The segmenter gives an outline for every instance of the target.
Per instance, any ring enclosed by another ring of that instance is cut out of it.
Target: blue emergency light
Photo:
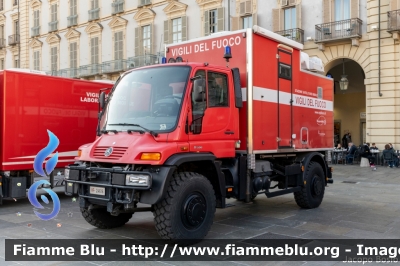
[[[229,59],[232,58],[231,49],[231,47],[230,46],[226,46],[225,48],[225,52],[224,57],[225,58],[228,63],[229,61]]]
[[[167,62],[167,58],[166,57],[162,57],[162,64],[166,64]]]

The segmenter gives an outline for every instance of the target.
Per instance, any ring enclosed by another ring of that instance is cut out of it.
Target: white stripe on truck
[[[328,111],[333,111],[333,101],[323,100],[325,99],[319,99],[315,97],[309,97],[305,95],[293,93],[293,106],[295,106],[314,109]],[[278,103],[278,95],[277,90],[270,89],[266,88],[257,87],[253,86],[253,100],[258,101],[269,102],[274,103]],[[291,96],[290,93],[284,92],[279,92],[279,104],[290,105]],[[246,88],[242,88],[242,99],[245,103],[247,100]]]

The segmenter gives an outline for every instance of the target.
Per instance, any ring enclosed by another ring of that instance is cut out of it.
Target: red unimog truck
[[[33,162],[38,152],[49,144],[48,129],[58,137],[60,144],[56,150],[59,156],[57,168],[50,177],[52,186],[61,185],[63,180],[61,175],[64,171],[65,166],[74,162],[74,158],[78,154],[77,147],[92,140],[96,135],[96,129],[98,118],[98,96],[101,89],[106,88],[111,88],[112,84],[49,76],[41,74],[32,73],[28,70],[15,69],[0,71],[0,102],[1,108],[0,125],[1,129],[0,148],[0,205],[4,199],[26,198],[26,191],[39,177],[33,172]]]
[[[293,193],[298,205],[303,208],[316,208],[322,203],[326,184],[332,182],[331,169],[327,166],[325,154],[333,145],[333,80],[329,78],[300,69],[300,52],[303,45],[256,26],[252,29],[224,33],[167,46],[163,64],[136,69],[122,74],[105,101],[105,94],[101,93],[99,100],[101,108],[98,137],[94,142],[80,147],[76,163],[65,168],[66,195],[78,195],[82,214],[89,223],[100,228],[111,228],[121,226],[128,222],[134,212],[153,211],[157,231],[162,238],[178,241],[182,239],[202,239],[210,229],[216,208],[226,208],[225,198],[232,198],[248,202],[260,193],[270,197]],[[139,207],[138,203],[147,203],[150,207]]]

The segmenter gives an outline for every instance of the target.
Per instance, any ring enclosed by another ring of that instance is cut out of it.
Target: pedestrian
[[[370,164],[370,167],[375,167],[375,156],[372,155],[369,148],[370,144],[368,143],[366,143],[361,147],[360,152],[360,156],[368,159]]]
[[[390,146],[391,145],[387,144],[385,145],[385,149],[383,152],[383,159],[388,163],[388,167],[393,168],[393,166],[399,167],[398,166],[398,157],[396,153],[394,151]]]

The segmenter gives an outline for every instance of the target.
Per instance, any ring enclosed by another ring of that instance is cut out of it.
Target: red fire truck
[[[123,74],[105,100],[105,93],[100,93],[99,137],[92,143],[80,147],[76,163],[66,167],[66,195],[79,195],[81,212],[88,223],[100,228],[111,228],[121,226],[128,222],[134,212],[153,211],[157,231],[162,238],[178,241],[185,239],[202,239],[210,229],[216,208],[226,208],[225,198],[232,198],[248,202],[260,194],[270,197],[293,193],[296,203],[303,208],[316,208],[322,203],[326,184],[332,182],[331,170],[327,164],[325,154],[333,145],[333,79],[300,69],[300,53],[303,45],[256,26],[252,29],[219,34],[166,47],[166,56],[161,64],[133,70]]]
[[[101,88],[112,88],[112,84],[56,77],[33,73],[23,70],[5,70],[0,72],[0,102],[2,115],[0,117],[1,136],[0,143],[1,150],[0,155],[0,205],[3,199],[16,199],[26,197],[26,191],[37,177],[33,171],[33,162],[37,153],[47,145],[49,141],[47,130],[53,132],[58,138],[60,143],[57,149],[59,157],[57,168],[53,173],[50,177],[52,186],[61,185],[62,180],[57,174],[63,173],[66,165],[73,163],[77,153],[77,147],[92,140],[96,135],[96,129],[98,117],[98,96]]]

